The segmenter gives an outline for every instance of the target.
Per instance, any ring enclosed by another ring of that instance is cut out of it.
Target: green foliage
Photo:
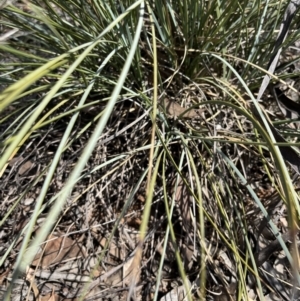
[[[134,207],[136,195],[142,191],[145,196],[145,205],[141,211],[141,233],[135,250],[137,262],[142,259],[142,244],[148,244],[150,234],[163,245],[155,287],[154,300],[158,299],[163,267],[168,260],[167,249],[170,241],[177,264],[175,269],[181,277],[190,301],[197,295],[202,301],[213,286],[215,276],[225,288],[227,279],[223,279],[212,258],[211,248],[220,244],[231,258],[237,285],[234,293],[239,301],[247,298],[247,274],[253,273],[257,286],[259,298],[263,299],[265,294],[255,257],[255,252],[249,241],[249,230],[255,235],[260,234],[253,220],[263,211],[262,217],[270,214],[268,199],[259,195],[253,184],[263,185],[262,181],[267,181],[269,189],[288,202],[289,212],[296,211],[297,193],[292,185],[284,186],[283,179],[291,183],[287,169],[268,132],[254,113],[250,103],[256,103],[255,97],[273,50],[276,37],[286,7],[287,1],[194,1],[177,0],[135,1],[96,0],[42,1],[35,0],[7,6],[0,10],[0,25],[5,33],[0,39],[1,69],[0,84],[0,141],[1,145],[0,172],[4,179],[2,190],[8,194],[9,164],[12,159],[29,149],[32,155],[36,150],[30,146],[37,143],[53,143],[55,149],[50,151],[40,170],[27,184],[19,188],[16,199],[3,216],[0,225],[4,226],[12,219],[25,196],[35,187],[39,187],[34,207],[30,212],[30,217],[21,231],[11,239],[11,245],[1,256],[0,265],[7,261],[19,238],[22,242],[9,288],[5,296],[8,301],[13,291],[13,283],[32,261],[39,246],[49,234],[68,218],[68,208],[83,206],[79,198],[70,205],[69,199],[73,191],[79,191],[83,197],[94,184],[105,182],[110,195],[114,195],[114,182],[123,172],[128,174],[122,178],[124,192],[106,201],[115,209],[109,238],[98,259],[102,262],[122,220]],[[193,112],[204,111],[196,118],[186,119],[178,107],[170,113],[164,105],[165,98]],[[70,163],[61,187],[53,192],[52,184],[65,157]],[[183,243],[193,247],[195,258],[190,267],[180,247]],[[298,39],[298,31],[293,29],[296,19],[284,46],[285,50]],[[35,231],[38,219],[47,214],[38,236]],[[159,236],[155,223],[161,221],[163,238]],[[289,129],[287,137],[298,137],[297,130]],[[274,233],[280,232],[270,218],[269,223]],[[285,67],[297,61],[293,58],[287,59]],[[50,133],[59,133],[54,143]],[[283,67],[279,78],[287,78]],[[291,226],[297,219],[293,215],[290,219]],[[195,288],[189,290],[188,278]],[[288,258],[292,260],[289,251],[285,248]],[[284,194],[290,188],[290,195]],[[283,125],[275,125],[280,130]],[[121,137],[120,145],[115,146]]]

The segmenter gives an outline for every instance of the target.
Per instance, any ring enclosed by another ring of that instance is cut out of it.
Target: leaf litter
[[[111,118],[106,133],[109,140],[105,143],[99,143],[85,170],[88,176],[79,181],[62,212],[62,216],[54,231],[40,248],[24,277],[15,283],[13,287],[12,300],[77,300],[78,295],[85,295],[85,300],[127,300],[131,274],[135,267],[133,260],[138,240],[138,230],[142,216],[145,188],[143,183],[112,238],[110,234],[120,214],[126,198],[147,164],[147,152],[142,151],[132,159],[128,154],[123,163],[113,163],[101,171],[90,174],[87,172],[119,153],[129,154],[133,148],[141,147],[147,143],[151,125],[146,117],[141,118],[138,123],[132,124],[132,120],[143,116],[144,112],[134,109],[128,108],[128,104],[122,104],[115,110],[120,119]],[[2,228],[0,235],[2,244],[1,253],[5,252],[10,243],[14,244],[14,250],[1,267],[0,281],[3,292],[11,280],[11,270],[15,260],[22,237],[14,242],[13,240],[27,223],[34,204],[31,200],[36,198],[41,188],[37,172],[30,173],[36,162],[42,166],[41,171],[46,165],[45,154],[50,156],[61,136],[59,128],[64,126],[56,124],[44,135],[45,143],[38,146],[23,149],[19,158],[13,159],[4,174],[1,189],[8,198],[1,205],[1,215],[10,210],[17,195],[24,192],[23,201],[18,203],[10,219]],[[164,214],[161,189],[157,187],[147,237],[142,256],[142,265],[137,279],[139,284],[135,291],[135,300],[152,300],[160,257],[166,255],[160,286],[160,300],[186,300],[186,291],[179,278],[175,258],[175,248],[170,240],[167,245],[168,255],[161,248],[164,241],[166,222]],[[279,296],[288,301],[290,297],[290,287],[286,286],[283,281],[290,281],[286,258],[273,234],[269,231],[267,221],[259,212],[244,190],[243,194],[247,207],[245,218],[256,236],[253,240],[257,264],[262,270],[261,278],[267,283],[266,300],[275,300]],[[168,191],[175,196],[175,212],[173,218],[174,227],[181,255],[190,278],[190,288],[195,292],[199,286],[197,277],[192,277],[198,273],[200,257],[199,247],[195,245],[193,236],[194,224],[197,219],[192,209],[195,201],[181,178],[176,188],[173,176],[177,173],[169,165]],[[219,234],[215,229],[209,228],[205,241],[207,253],[208,297],[218,301],[234,300],[237,289],[236,276],[236,265],[233,254],[219,238]],[[174,119],[167,124],[185,132],[185,128],[189,127],[196,130],[204,125],[214,134],[218,134],[214,121],[227,131],[238,132],[238,127],[234,121],[242,121],[227,110],[222,111],[222,122],[218,119],[213,107],[200,110],[184,108],[177,100],[166,100],[161,110]],[[236,149],[225,143],[224,152],[234,154],[237,165],[243,165],[254,188],[264,201],[270,217],[276,220],[286,242],[290,241],[292,237],[287,230],[286,208],[278,193],[270,193],[270,187],[261,188],[266,175],[261,166],[266,163],[272,169],[271,162],[252,162],[247,166],[243,160],[249,149]],[[214,168],[214,158],[207,156],[207,161],[197,166],[203,182],[204,205],[209,213],[216,218],[218,225],[224,225],[216,214],[216,208],[220,208],[219,197],[223,192],[226,197],[225,189],[215,190],[208,189],[211,169],[222,178],[222,174],[229,177],[225,182],[236,186],[234,178],[230,178],[226,167]],[[71,145],[60,162],[60,166],[50,186],[50,194],[45,201],[45,206],[52,195],[59,191],[69,174],[77,156],[87,139],[83,136]],[[255,281],[247,283],[250,299],[256,299]],[[169,146],[173,155],[179,156],[182,150],[177,144]],[[245,240],[239,236],[241,253],[245,252]],[[47,214],[47,205],[40,216],[40,225]],[[85,114],[94,114],[90,111],[82,114],[82,123],[87,118]],[[207,95],[220,95],[215,91],[207,91]],[[38,138],[34,137],[32,143],[38,145]],[[200,146],[203,155],[208,150],[204,147]],[[127,131],[123,131],[124,125],[131,125]],[[39,225],[37,224],[34,235],[38,235]],[[204,99],[197,95],[199,104]],[[283,152],[284,157],[289,161],[290,157]],[[225,227],[225,236],[231,236]],[[282,141],[280,137],[276,134],[276,140]],[[97,259],[102,256],[100,265]],[[237,188],[237,197],[241,191]],[[183,169],[189,170],[186,164]],[[272,206],[276,198],[276,206]],[[200,147],[192,144],[191,147]],[[16,219],[20,225],[15,224]],[[185,114],[188,120],[184,120]],[[116,137],[113,133],[119,133]]]

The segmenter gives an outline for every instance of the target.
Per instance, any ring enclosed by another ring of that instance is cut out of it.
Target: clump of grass
[[[32,263],[41,245],[52,237],[68,237],[77,242],[84,251],[82,257],[98,259],[82,275],[90,274],[90,281],[83,280],[71,281],[67,276],[51,294],[60,295],[64,287],[73,286],[67,297],[86,298],[95,295],[100,299],[117,297],[159,300],[181,287],[188,300],[208,298],[217,294],[239,300],[266,296],[276,285],[262,270],[273,264],[271,260],[261,260],[274,236],[265,234],[270,226],[276,235],[278,226],[285,233],[288,228],[284,221],[296,222],[294,217],[283,215],[280,222],[275,210],[287,210],[284,201],[291,198],[284,189],[283,178],[290,177],[279,163],[281,154],[276,155],[274,144],[253,110],[253,103],[263,75],[262,68],[267,68],[285,6],[274,1],[154,1],[149,3],[142,1],[53,1],[16,2],[0,10],[0,26],[4,34],[1,38],[0,49],[3,59],[1,63],[0,126],[1,155],[0,161],[2,201],[1,214],[2,241],[1,258],[1,274],[7,271],[9,275],[4,286],[6,300],[20,292],[21,279],[26,279],[31,285],[21,291],[22,296],[49,297],[46,283],[52,281],[50,277],[42,286],[40,273],[44,270],[67,267],[63,260],[49,262],[43,266]],[[119,281],[110,279],[113,265],[123,268]],[[297,38],[297,31],[292,31],[283,47],[288,48]],[[35,280],[27,272],[34,266]],[[272,122],[278,120],[273,111],[269,117]],[[296,129],[291,129],[288,135],[298,136]],[[293,276],[286,276],[290,285],[294,284]],[[291,186],[290,195],[296,196],[295,188]],[[112,254],[114,248],[119,249],[121,255]],[[292,257],[286,248],[284,256]],[[267,94],[264,99],[267,114]],[[285,242],[292,238],[286,234]],[[289,202],[289,208],[297,205]]]

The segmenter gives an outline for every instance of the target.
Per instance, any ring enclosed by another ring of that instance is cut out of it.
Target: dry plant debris
[[[26,274],[14,284],[12,295],[13,300],[79,300],[77,296],[84,295],[84,300],[126,300],[130,287],[134,254],[137,247],[138,233],[145,201],[145,183],[142,184],[124,216],[121,220],[112,239],[110,234],[124,205],[124,201],[147,164],[147,153],[143,151],[132,158],[130,154],[132,147],[137,148],[145,144],[148,139],[151,125],[146,116],[115,137],[113,141],[108,139],[127,125],[144,114],[143,110],[129,110],[127,105],[120,104],[117,108],[122,119],[116,120],[113,116],[107,127],[104,145],[100,140],[85,171],[93,170],[97,166],[120,152],[129,154],[121,163],[115,164],[78,182],[68,202],[62,209],[62,215],[54,231],[40,248]],[[28,187],[21,202],[17,204],[9,222],[3,225],[1,232],[2,252],[7,248],[15,234],[19,233],[28,222],[37,195],[41,189],[40,172],[46,169],[45,157],[58,142],[60,125],[56,124],[44,135],[42,144],[37,141],[21,151],[20,155],[9,164],[2,179],[2,191],[7,197],[1,204],[1,214],[7,213],[14,204],[13,200]],[[140,269],[139,283],[134,292],[135,300],[151,300],[154,295],[160,259],[165,256],[159,290],[160,300],[186,300],[185,289],[178,273],[174,247],[169,238],[164,252],[166,221],[162,191],[157,185],[151,216]],[[201,258],[200,246],[195,241],[195,226],[200,222],[194,210],[194,200],[186,183],[193,183],[193,179],[189,180],[189,167],[186,161],[181,178],[177,181],[175,169],[171,165],[168,170],[167,185],[170,205],[173,195],[175,206],[172,219],[180,254],[191,285],[191,290],[197,299],[199,265]],[[243,200],[245,213],[244,218],[255,239],[251,242],[256,245],[254,249],[258,265],[266,271],[261,276],[269,286],[279,288],[282,295],[285,287],[281,282],[275,284],[265,273],[273,273],[288,281],[291,277],[289,269],[284,269],[286,258],[282,253],[276,239],[268,229],[268,224],[245,190],[237,187],[236,194],[223,209],[230,215],[234,206]],[[205,244],[208,280],[207,297],[219,301],[233,300],[238,288],[235,280],[237,267],[232,253],[220,240],[217,231],[207,225]],[[272,218],[284,234],[287,230],[286,209],[281,199],[268,181],[262,185],[268,178],[260,161],[245,164],[247,157],[256,155],[256,150],[252,148],[236,148],[226,143],[222,148],[244,168],[250,183],[260,197]],[[188,127],[196,131],[205,124],[214,136],[219,134],[215,127],[216,121],[221,127],[220,134],[225,136],[228,131],[238,133],[238,124],[233,120],[239,120],[244,132],[243,136],[251,136],[251,128],[248,123],[228,110],[217,112],[223,116],[220,120],[213,107],[207,108],[199,117],[185,119],[173,114],[165,115],[171,126],[175,125],[184,133]],[[216,187],[216,191],[209,189],[209,181],[214,177],[224,174],[233,187],[237,184],[224,165],[220,172],[213,166],[217,163],[210,157],[204,163],[202,155],[197,155],[196,166],[203,185],[203,205],[221,229],[223,222],[217,214],[219,194],[227,195],[224,190]],[[74,152],[79,153],[87,138],[81,137],[66,152],[60,163],[52,182],[50,191],[57,192],[62,187],[76,159]],[[14,245],[14,251],[2,267],[0,276],[2,291],[10,284],[12,269],[22,237]],[[244,257],[246,243],[241,233],[236,233],[241,256]],[[256,299],[255,281],[246,283],[250,299]],[[176,143],[168,147],[173,156],[180,156],[182,149]],[[191,152],[205,154],[205,149],[202,145],[191,143]],[[40,225],[47,216],[47,206],[39,219]],[[83,112],[81,122],[84,122],[87,113]],[[34,231],[36,236],[39,232],[39,224]],[[45,206],[51,197],[51,193],[45,200]],[[229,233],[225,229],[224,234],[229,238]],[[269,295],[278,293],[270,291]]]
[[[187,300],[187,289],[196,301],[201,298],[200,263],[204,256],[207,279],[206,288],[207,300],[225,301],[234,300],[241,287],[245,286],[249,300],[256,300],[259,295],[257,281],[252,273],[253,267],[247,246],[250,244],[263,286],[264,300],[289,300],[292,292],[293,275],[286,256],[282,251],[277,239],[270,230],[268,222],[244,186],[236,177],[217,151],[219,149],[241,170],[247,181],[261,201],[282,235],[284,241],[290,246],[295,235],[288,230],[287,207],[278,188],[278,173],[269,152],[262,147],[245,143],[259,140],[254,133],[252,123],[242,115],[222,104],[208,105],[203,102],[224,99],[224,90],[205,84],[201,86],[182,80],[179,75],[174,75],[173,79],[161,98],[157,120],[158,133],[171,141],[166,147],[169,155],[177,165],[182,163],[179,173],[171,159],[166,161],[160,171],[154,191],[147,234],[141,260],[141,266],[136,266],[134,256],[138,246],[139,227],[142,223],[146,196],[146,179],[140,180],[148,165],[148,150],[144,148],[149,144],[152,125],[148,109],[139,97],[120,97],[99,141],[66,203],[62,206],[60,219],[53,221],[53,231],[42,245],[26,272],[13,283],[12,300],[37,300],[42,301],[81,300],[152,300],[156,292],[157,276],[162,275],[158,285],[158,299],[162,301],[177,300]],[[0,299],[12,282],[12,273],[24,235],[23,231],[28,224],[51,161],[71,116],[67,116],[51,123],[30,139],[9,162],[2,171],[0,215],[11,214],[0,229],[1,257],[13,246],[0,268]],[[99,113],[106,105],[105,97],[95,94],[90,100],[87,107],[82,110],[69,144],[59,162],[45,198],[39,219],[32,235],[37,237],[52,205],[52,198],[61,191],[93,131]],[[177,251],[182,259],[189,287],[184,287],[176,260]],[[62,105],[58,114],[77,106],[79,100],[76,94],[72,99],[72,104]],[[207,216],[202,221],[198,213],[200,198]],[[169,236],[169,221],[173,226],[175,243]],[[173,210],[171,220],[167,220],[166,207]],[[201,237],[200,222],[204,223],[205,237]],[[138,284],[135,288],[131,286],[133,273]],[[15,108],[9,107],[5,113],[13,114]],[[54,98],[52,105],[56,105],[62,99]],[[200,181],[201,192],[197,190],[197,180]],[[15,116],[11,115],[6,124],[14,120]],[[84,133],[78,134],[84,127],[88,128]],[[8,125],[0,129],[6,133]],[[233,251],[231,241],[238,248]],[[161,258],[165,261],[160,269]],[[107,163],[119,156],[118,160]],[[121,215],[125,206],[127,211]],[[241,283],[236,282],[239,275]],[[133,198],[129,197],[134,190]]]

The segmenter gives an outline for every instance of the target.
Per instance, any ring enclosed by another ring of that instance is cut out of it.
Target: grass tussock
[[[298,143],[297,103],[299,82],[298,15],[293,14],[286,39],[276,46],[280,26],[290,8],[288,1],[124,1],[34,0],[0,2],[0,88],[0,241],[0,295],[3,300],[136,300],[280,300],[295,300],[299,297],[298,248],[298,192],[299,168]],[[285,109],[294,116],[285,115],[271,90],[272,85],[279,86],[285,97],[293,98],[295,110]],[[260,99],[256,99],[268,69],[272,81]],[[273,75],[268,67],[279,49],[283,50]]]

